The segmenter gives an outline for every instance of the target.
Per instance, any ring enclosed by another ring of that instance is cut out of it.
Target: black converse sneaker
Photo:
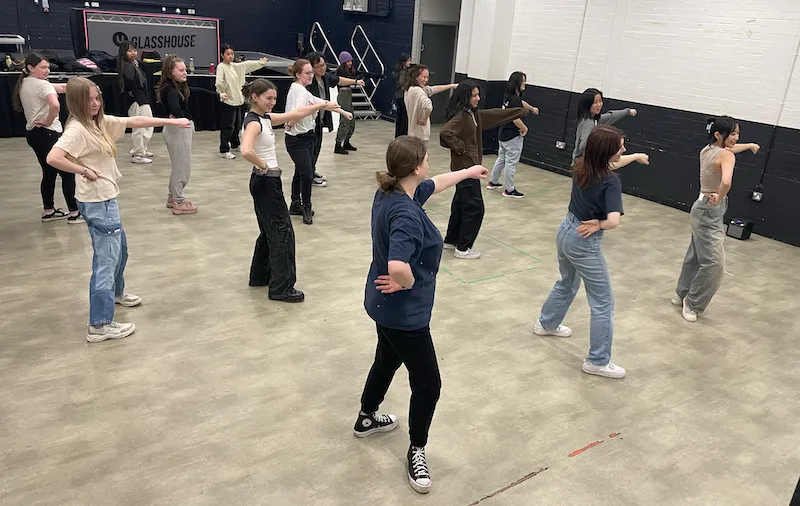
[[[408,464],[408,474],[409,482],[413,489],[419,493],[424,494],[429,492],[432,483],[426,462],[425,447],[410,446],[407,456]]]
[[[378,414],[377,412],[369,414],[365,414],[360,412],[356,423],[354,427],[354,436],[361,438],[366,437],[372,434],[380,432],[388,432],[396,428],[398,424],[396,415]]]

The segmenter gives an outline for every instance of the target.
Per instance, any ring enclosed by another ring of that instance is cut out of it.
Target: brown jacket
[[[522,117],[529,113],[525,108],[510,108],[506,109],[494,108],[496,109],[474,110],[474,116],[467,111],[462,110],[447,122],[440,133],[440,145],[451,150],[451,171],[459,170],[481,164],[482,160],[482,131],[490,129]]]

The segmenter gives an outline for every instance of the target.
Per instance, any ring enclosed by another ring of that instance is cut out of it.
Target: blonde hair
[[[310,61],[306,59],[300,58],[296,59],[294,63],[288,67],[287,71],[293,78],[296,82],[300,80],[297,75],[298,74],[302,73],[303,68],[307,65],[311,65]]]
[[[72,77],[67,81],[66,94],[66,102],[69,113],[68,123],[76,120],[85,128],[98,144],[103,152],[113,157],[116,155],[116,144],[106,130],[104,123],[104,110],[101,91],[97,85],[89,79],[81,77]],[[89,103],[90,99],[90,92],[94,87],[100,94],[100,107],[96,116],[92,117]]]

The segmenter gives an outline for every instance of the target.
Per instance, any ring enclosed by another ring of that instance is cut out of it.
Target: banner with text
[[[208,67],[210,63],[219,61],[219,19],[185,16],[153,15],[84,10],[86,43],[87,49],[104,51],[116,56],[118,52],[118,47],[124,40],[130,40],[140,51],[155,50],[164,58],[166,54],[176,54],[188,63],[190,58],[194,58],[195,66]]]

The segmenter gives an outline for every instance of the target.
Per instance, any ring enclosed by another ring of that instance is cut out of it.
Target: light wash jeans
[[[115,296],[122,296],[124,289],[124,270],[128,259],[126,235],[122,227],[117,199],[115,198],[102,202],[78,202],[79,209],[87,224],[93,247],[92,272],[89,289],[90,297],[90,325],[99,326],[113,321],[115,306]]]
[[[568,214],[559,227],[557,238],[557,247],[559,267],[561,278],[555,285],[541,311],[540,322],[546,330],[553,330],[561,324],[583,281],[591,311],[590,330],[590,350],[586,361],[595,365],[605,365],[610,362],[613,331],[613,320],[614,302],[608,270],[601,250],[603,231],[599,231],[584,239],[575,229],[582,224],[572,213]]]
[[[514,178],[516,170],[516,166],[521,157],[524,141],[524,137],[520,135],[509,141],[500,141],[498,156],[491,173],[490,182],[497,184],[501,173],[505,168],[505,190],[511,190],[515,188]]]
[[[727,196],[719,205],[709,205],[705,196],[701,196],[693,205],[691,209],[692,233],[691,241],[686,254],[676,289],[676,295],[686,299],[686,305],[691,309],[699,313],[704,311],[721,285],[723,279],[725,258],[724,245],[725,230],[724,225],[724,217],[728,203]]]
[[[154,128],[149,127],[147,128],[138,128],[132,129],[132,140],[133,146],[130,153],[134,156],[146,157],[147,147],[153,135]],[[129,108],[128,113],[128,117],[138,116],[153,117],[151,106],[147,104],[139,106],[135,101]]]

